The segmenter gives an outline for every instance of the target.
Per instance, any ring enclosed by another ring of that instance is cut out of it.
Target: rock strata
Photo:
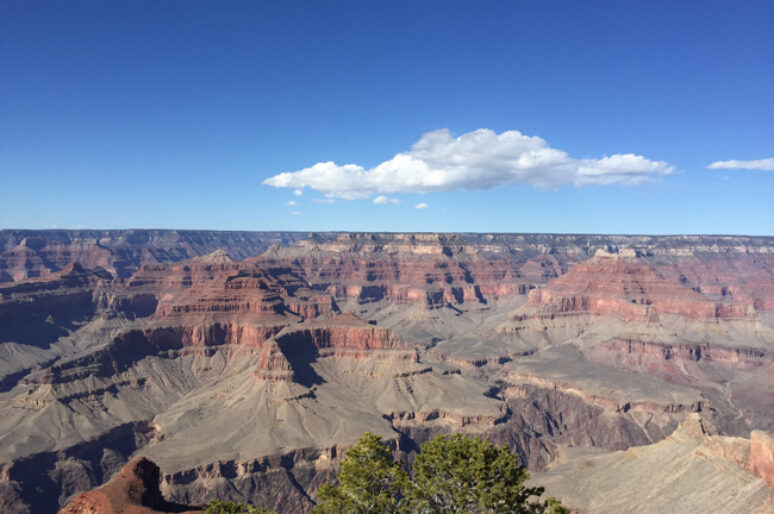
[[[318,486],[331,477],[344,450],[368,430],[390,440],[398,457],[410,463],[420,444],[436,435],[459,431],[509,443],[531,471],[553,473],[586,484],[585,463],[614,463],[615,473],[591,471],[582,495],[554,483],[548,491],[575,508],[594,511],[599,505],[616,505],[617,483],[643,483],[643,498],[669,497],[674,505],[727,506],[733,512],[770,508],[770,440],[762,434],[774,432],[774,239],[733,236],[617,236],[524,234],[236,233],[141,231],[0,231],[0,457],[0,511],[54,513],[80,493],[101,486],[134,456],[143,455],[159,463],[165,500],[196,506],[214,497],[270,506],[282,514],[308,511],[314,505]],[[667,468],[681,489],[672,494],[654,476]],[[162,502],[157,488],[142,486],[129,474],[126,480]],[[703,475],[708,476],[707,491],[684,485]],[[723,490],[724,479],[743,489]],[[647,500],[636,511],[649,513]]]

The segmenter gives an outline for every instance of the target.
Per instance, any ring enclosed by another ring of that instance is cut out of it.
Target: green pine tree
[[[408,476],[399,463],[395,462],[389,449],[376,434],[367,433],[347,452],[342,464],[337,485],[324,484],[318,492],[319,502],[312,512],[316,514],[333,514],[400,513],[409,512],[407,502],[406,493],[410,485]]]
[[[449,437],[439,436],[424,444],[414,463],[414,486],[412,490],[412,503],[415,511],[423,513],[539,513],[564,514],[570,512],[556,500],[552,498],[545,502],[538,500],[545,490],[541,487],[528,487],[523,483],[529,479],[529,473],[519,465],[518,456],[511,453],[508,444],[498,448],[487,439],[471,438],[458,433]]]
[[[497,447],[486,439],[471,438],[463,435],[439,436],[423,445],[414,462],[414,481],[410,479],[399,463],[395,462],[389,449],[378,436],[366,433],[356,445],[348,451],[342,465],[337,485],[324,484],[318,492],[319,502],[312,512],[316,514],[334,514],[400,513],[415,512],[426,514],[454,512],[464,513],[569,514],[569,510],[553,497],[544,502],[539,500],[544,491],[542,487],[527,487],[524,483],[530,475],[518,462],[518,456],[511,453],[508,446]]]

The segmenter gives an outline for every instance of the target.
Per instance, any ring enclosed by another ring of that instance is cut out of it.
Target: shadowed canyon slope
[[[659,512],[651,497],[667,489],[674,505],[724,505],[724,512],[770,512],[774,467],[771,438],[774,428],[774,238],[719,236],[612,236],[487,234],[354,234],[238,233],[134,230],[130,231],[0,231],[0,269],[0,508],[10,512],[56,512],[80,493],[104,484],[133,457],[144,456],[159,464],[160,501],[197,506],[214,497],[250,502],[285,512],[304,512],[314,505],[317,487],[333,475],[344,451],[367,430],[387,437],[398,457],[410,462],[419,444],[438,433],[461,431],[509,443],[552,493],[580,511],[599,512],[622,497],[633,512]],[[626,493],[633,483],[647,484],[639,496]],[[707,488],[695,485],[699,476],[707,476]],[[674,470],[664,468],[673,455]]]

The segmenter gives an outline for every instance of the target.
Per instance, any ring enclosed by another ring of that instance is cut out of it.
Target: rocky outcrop
[[[95,438],[55,452],[42,452],[9,462],[0,463],[0,505],[5,506],[2,512],[15,513],[29,512],[55,513],[77,494],[94,488],[105,482],[121,468],[134,451],[148,443],[155,433],[155,427],[145,422],[121,424]]]
[[[310,339],[318,351],[331,350],[383,350],[408,349],[400,341],[393,331],[367,323],[351,313],[344,313],[330,319],[313,321],[292,327],[277,338],[280,345],[301,338],[306,338]]]
[[[346,449],[335,446],[328,448],[304,448],[276,455],[270,455],[255,459],[218,461],[163,475],[162,488],[170,498],[191,503],[202,503],[213,497],[223,500],[239,501],[246,496],[250,496],[254,504],[271,508],[278,512],[307,512],[314,504],[315,493],[319,486],[333,479],[335,472]],[[203,482],[209,486],[202,487]]]
[[[199,512],[205,509],[177,504],[165,500],[160,489],[160,471],[158,466],[150,460],[141,457],[133,460],[122,468],[120,472],[105,485],[95,490],[80,494],[62,510],[59,514],[131,514],[180,513]]]
[[[761,478],[768,484],[770,488],[774,491],[774,439],[768,434],[762,431],[752,431],[750,438],[750,450],[748,466],[752,473]],[[774,495],[771,500],[774,501]]]
[[[585,404],[602,408],[610,412],[618,413],[639,412],[650,414],[684,414],[700,412],[709,408],[710,404],[705,400],[687,403],[640,400],[620,399],[585,391],[583,386],[567,381],[559,381],[548,379],[535,375],[516,374],[510,373],[505,376],[513,385],[504,391],[505,397],[518,398],[528,396],[528,392],[536,388],[556,391],[579,398]]]
[[[314,375],[309,366],[311,362],[319,358],[382,359],[418,361],[418,355],[416,351],[406,346],[392,330],[374,326],[358,318],[353,313],[345,313],[329,319],[316,320],[287,327],[263,345],[259,366],[255,373],[256,377],[263,380],[288,380],[310,385],[314,382],[309,375]]]

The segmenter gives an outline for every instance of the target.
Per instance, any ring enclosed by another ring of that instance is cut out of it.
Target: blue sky
[[[162,228],[247,230],[331,230],[774,234],[774,171],[770,170],[774,147],[774,1],[652,1],[324,2],[68,1],[0,0],[0,228]],[[336,163],[313,177],[299,172],[324,162]],[[732,163],[708,170],[712,162],[764,161]],[[423,140],[423,152],[411,147]]]

